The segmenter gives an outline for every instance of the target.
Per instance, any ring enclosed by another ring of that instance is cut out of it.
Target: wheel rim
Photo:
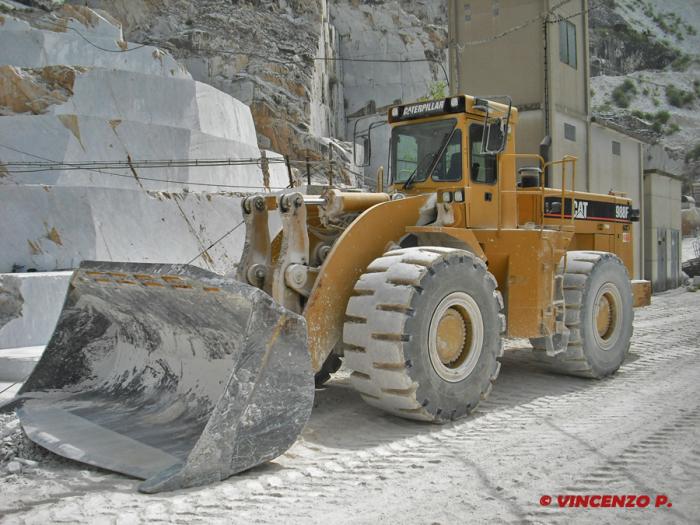
[[[622,304],[620,292],[612,283],[606,283],[599,289],[594,302],[593,318],[594,322],[593,332],[598,346],[604,350],[608,350],[612,349],[619,338],[622,324]]]
[[[438,305],[431,318],[428,338],[429,355],[432,367],[441,378],[449,382],[458,382],[466,378],[474,369],[480,356],[483,343],[484,331],[483,320],[478,305],[471,296],[462,292],[453,292],[444,298]]]

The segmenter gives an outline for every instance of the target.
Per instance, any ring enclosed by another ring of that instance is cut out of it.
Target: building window
[[[500,13],[500,0],[492,0],[492,12],[494,17],[499,15]]]
[[[576,127],[572,125],[565,123],[564,126],[564,135],[566,139],[572,141],[576,141]]]
[[[621,154],[621,146],[620,142],[614,141],[612,141],[612,154],[615,155],[620,156]]]
[[[465,22],[470,22],[471,20],[471,4],[464,4],[464,16]]]
[[[577,66],[576,25],[566,19],[559,22],[559,32],[560,60],[565,63],[574,68],[578,67]]]

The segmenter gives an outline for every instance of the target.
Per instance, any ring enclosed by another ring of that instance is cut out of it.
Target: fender
[[[472,230],[464,228],[444,227],[429,226],[411,226],[405,229],[407,232],[415,235],[420,240],[419,245],[428,245],[449,247],[463,249],[471,252],[486,262],[487,258],[477,238]]]
[[[308,299],[303,314],[307,322],[309,351],[311,355],[313,370],[318,371],[337,342],[341,339],[346,307],[356,282],[373,260],[381,256],[386,250],[389,243],[398,241],[406,232],[407,227],[418,224],[421,207],[429,200],[427,194],[377,204],[363,212],[343,233],[334,244],[322,266]]]

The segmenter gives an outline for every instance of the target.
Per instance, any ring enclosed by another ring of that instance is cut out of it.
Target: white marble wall
[[[61,96],[49,96],[49,101],[32,109],[7,111],[0,118],[0,163],[25,162],[56,162],[72,164],[95,161],[120,163],[110,168],[62,169],[24,168],[0,166],[0,222],[4,227],[0,243],[0,273],[19,268],[47,271],[73,269],[84,259],[181,263],[189,261],[240,221],[240,196],[249,193],[280,190],[290,184],[285,164],[271,164],[267,182],[258,162],[234,166],[144,167],[138,162],[160,160],[257,159],[261,156],[249,107],[211,86],[195,81],[172,57],[150,46],[128,53],[109,53],[90,46],[72,31],[54,31],[56,22],[25,22],[4,14],[0,30],[0,65],[22,66],[5,77],[23,86],[46,88],[42,66],[60,65],[76,76],[71,85],[61,85]],[[112,20],[86,8],[65,7],[62,26],[76,28],[90,40],[111,49],[134,48],[121,42],[121,30]],[[242,227],[193,263],[221,273],[230,271],[239,256],[244,232]],[[282,157],[267,151],[268,159]]]
[[[16,290],[21,299],[22,305],[21,315],[0,326],[0,357],[3,349],[38,346],[45,345],[51,336],[64,301],[68,285],[72,272],[24,273],[0,274],[0,293],[4,290]]]
[[[88,44],[79,34],[69,29],[60,32],[54,24],[43,24],[47,29],[41,29],[31,26],[26,22],[8,15],[0,15],[3,19],[0,29],[0,64],[10,64],[18,66],[35,68],[56,65],[65,65],[112,68],[174,78],[191,78],[190,74],[169,55],[152,46],[139,47],[139,44],[127,43],[116,37],[114,27],[105,22],[97,26],[85,26],[76,21],[69,22],[69,27],[73,27],[86,37],[93,45]],[[124,52],[117,52],[124,49],[132,51]]]

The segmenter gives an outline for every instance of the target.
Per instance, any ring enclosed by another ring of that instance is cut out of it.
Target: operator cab
[[[434,101],[395,106],[389,112],[389,122],[392,126],[389,157],[388,182],[391,192],[408,194],[437,193],[438,202],[464,203],[456,211],[463,219],[460,224],[471,227],[492,227],[498,224],[504,190],[515,189],[514,177],[507,174],[513,172],[509,164],[505,170],[500,153],[514,151],[513,130],[518,113],[507,96],[504,104],[481,98],[462,95]],[[507,223],[512,223],[515,218],[509,218]]]
[[[392,125],[389,166],[389,184],[397,191],[414,192],[439,187],[446,184],[464,186],[470,185],[470,181],[477,184],[494,184],[497,180],[497,155],[506,149],[508,133],[514,111],[509,98],[506,105],[483,99],[465,96],[457,96],[442,100],[395,106],[389,112],[389,121]],[[469,174],[469,180],[465,180],[464,174]]]

